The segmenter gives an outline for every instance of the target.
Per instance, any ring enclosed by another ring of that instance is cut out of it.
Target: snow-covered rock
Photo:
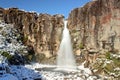
[[[22,42],[18,42],[17,40],[17,36],[18,38],[20,36],[18,32],[17,33],[17,29],[16,31],[14,27],[12,24],[8,24],[2,23],[0,25],[1,28],[0,33],[0,50],[9,52],[10,53],[13,55],[15,51],[21,48],[22,48],[26,47],[22,45]]]
[[[0,22],[0,80],[30,80],[39,79],[37,78],[41,79],[41,75],[33,69],[26,68],[25,66],[19,65],[9,65],[7,64],[7,60],[6,56],[3,55],[3,53],[6,53],[8,56],[8,54],[14,56],[14,59],[16,61],[18,61],[22,57],[19,53],[18,51],[21,50],[25,50],[24,52],[26,52],[26,46],[25,47],[19,39],[19,41],[16,39],[20,37],[20,35],[17,31],[12,24],[7,24],[3,22]],[[18,60],[16,59],[15,58],[19,58]]]

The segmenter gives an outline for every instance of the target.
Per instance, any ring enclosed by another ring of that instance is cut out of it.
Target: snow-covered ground
[[[20,66],[21,65],[17,66],[13,65],[14,66],[9,66],[10,72],[11,73],[4,73],[0,78],[0,80],[9,80],[7,79],[12,80],[36,80],[34,79],[43,80],[100,80],[102,79],[98,79],[96,76],[92,76],[91,71],[87,68],[82,67],[84,66],[78,66],[78,69],[75,71],[64,71],[66,72],[62,71],[56,71],[55,68],[57,66],[53,65],[45,65],[37,63],[35,63],[30,65]]]
[[[88,68],[84,68],[84,66],[83,65],[77,66],[77,70],[75,71],[70,71],[72,70],[68,71],[66,71],[62,70],[64,71],[60,70],[62,71],[57,71],[56,69],[56,65],[48,65],[44,64],[43,66],[43,64],[35,63],[30,65],[26,65],[24,66],[30,69],[37,70],[38,70],[39,74],[41,74],[42,78],[42,79],[47,80],[102,80],[97,77],[92,75],[92,73],[90,69]]]
[[[4,74],[4,75],[0,77],[0,80],[18,80],[18,78],[10,74]]]
[[[16,65],[9,66],[5,64],[1,63],[0,66],[0,80],[31,80],[38,79],[42,79],[42,77],[39,72],[33,69],[30,69],[24,66],[20,65],[16,66]]]
[[[36,71],[32,69],[26,68],[28,67],[20,66],[11,66],[11,67],[10,71],[11,69],[10,73],[11,71],[14,76],[17,76],[18,79],[21,80],[25,79],[26,80],[33,80],[37,78],[42,78],[42,76]]]

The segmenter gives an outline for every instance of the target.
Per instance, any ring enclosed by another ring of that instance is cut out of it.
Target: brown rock
[[[116,49],[120,51],[120,39],[119,41],[120,35],[120,17],[120,1],[118,0],[95,0],[97,1],[92,1],[88,3],[84,6],[80,8],[77,8],[71,11],[69,16],[68,19],[68,26],[70,30],[72,37],[76,38],[77,39],[76,41],[72,40],[73,46],[78,47],[77,43],[78,44],[82,43],[84,47],[88,48],[101,49],[114,50]]]
[[[4,20],[3,19],[3,13],[4,9],[0,7],[0,21]]]
[[[58,14],[52,16],[48,14],[41,14],[37,15],[37,13],[33,12],[27,12],[17,9],[19,8],[14,8],[4,9],[0,8],[0,14],[3,19],[6,23],[9,23],[14,24],[15,28],[18,30],[22,37],[23,42],[25,45],[29,45],[32,46],[36,54],[37,52],[38,54],[42,52],[48,53],[49,52],[53,55],[54,54],[56,54],[60,43],[62,30],[63,24],[63,19],[64,17],[62,15]],[[48,54],[47,55],[47,57],[49,57]],[[44,52],[46,51],[48,51],[48,52]]]
[[[81,52],[80,49],[78,50],[76,50],[75,54],[78,56],[80,56]]]

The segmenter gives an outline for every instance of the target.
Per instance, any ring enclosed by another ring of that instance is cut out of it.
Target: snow
[[[33,64],[25,65],[26,66],[18,65],[19,66],[13,65],[9,66],[10,70],[10,71],[9,75],[8,73],[4,73],[4,74],[0,79],[1,80],[8,80],[8,78],[11,80],[24,80],[22,79],[29,80],[33,80],[37,78],[41,78],[43,80],[94,80],[98,78],[95,76],[91,76],[91,70],[90,72],[89,68],[84,68],[82,65],[78,66],[78,70],[74,71],[66,71],[64,72],[60,71],[56,71],[53,69],[50,68],[54,68],[57,66],[55,65],[47,65],[36,63],[31,63]],[[38,68],[42,70],[37,70]],[[46,69],[46,70],[43,69],[43,68],[47,68]],[[51,70],[48,70],[47,69],[49,69]]]
[[[15,55],[14,54],[15,51],[20,49],[24,49],[25,47],[26,46],[22,45],[22,42],[18,42],[17,39],[17,37],[18,36],[20,35],[18,34],[17,33],[18,33],[17,30],[15,30],[13,25],[11,24],[0,23],[0,27],[2,28],[0,31],[0,51],[6,51],[10,53],[11,55]],[[7,39],[11,41],[12,42],[8,42]],[[16,34],[18,35],[16,37],[15,35]]]
[[[86,73],[88,74],[92,74],[91,70],[88,68],[84,68],[84,66],[80,66],[82,65],[78,66],[78,69],[82,70]]]
[[[88,68],[84,68],[84,66],[82,65],[76,67],[79,68],[75,71],[69,71],[71,70],[67,71],[61,70],[62,71],[57,70],[59,71],[56,70],[56,65],[50,65],[35,63],[31,64],[33,65],[25,65],[25,67],[27,67],[29,69],[35,69],[33,70],[37,69],[41,69],[37,71],[42,75],[43,78],[41,79],[50,80],[94,80],[98,78],[95,76],[91,76],[92,74],[91,70]]]
[[[23,66],[11,66],[11,70],[12,74],[14,74],[15,77],[16,75],[19,79],[20,80],[25,79],[29,80],[33,80],[38,77],[41,78],[43,77],[38,73],[34,71],[36,70],[29,69]]]
[[[120,58],[120,53],[116,54],[111,54],[113,57]]]
[[[18,80],[18,78],[10,74],[4,74],[1,78],[0,76],[0,80]]]
[[[16,66],[17,65],[13,65],[9,66],[5,64],[1,64],[0,67],[1,68],[0,73],[0,80],[10,80],[8,79],[13,80],[23,80],[23,79],[27,80],[31,80],[38,79],[36,78],[42,79],[42,77],[39,72],[34,70],[35,69],[29,69],[24,66],[20,65]],[[5,67],[9,68],[10,72],[7,72]]]

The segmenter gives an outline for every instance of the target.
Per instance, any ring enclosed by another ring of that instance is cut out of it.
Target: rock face
[[[75,49],[79,48],[81,44],[86,48],[88,49],[90,48],[99,50],[103,49],[110,50],[115,50],[120,51],[120,22],[120,0],[95,0],[97,1],[92,1],[88,3],[83,7],[79,8],[77,8],[71,11],[68,18],[68,24],[70,31],[71,29],[71,33],[73,40],[73,45],[75,48]]]
[[[88,3],[84,6],[80,8],[77,8],[71,11],[68,18],[68,26],[72,36],[73,48],[77,55],[79,55],[82,57],[84,53],[85,61],[86,59],[85,67],[90,67],[93,72],[94,75],[100,74],[107,77],[107,79],[114,79],[116,80],[120,78],[120,70],[120,66],[119,62],[120,58],[120,0],[95,0]]]
[[[0,8],[0,17],[1,21],[5,21],[5,23],[12,24],[14,24],[15,28],[18,30],[21,35],[21,38],[19,39],[22,39],[23,43],[29,46],[32,46],[36,54],[37,53],[41,53],[45,54],[49,59],[50,55],[56,54],[56,52],[58,49],[60,42],[62,29],[63,25],[63,21],[64,17],[63,16],[58,14],[56,15],[50,16],[52,15],[46,14],[41,14],[37,15],[37,13],[33,12],[27,12],[20,10],[17,8],[12,8],[6,9]]]

